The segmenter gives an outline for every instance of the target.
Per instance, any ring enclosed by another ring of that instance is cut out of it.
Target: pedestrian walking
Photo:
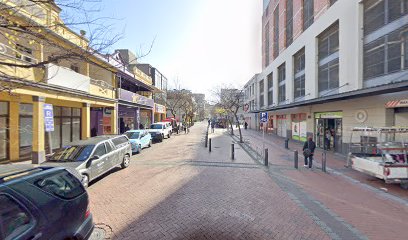
[[[313,157],[314,153],[316,147],[315,142],[314,142],[312,137],[308,137],[308,138],[307,142],[304,143],[303,150],[304,158],[305,158],[304,162],[305,162],[304,166],[307,167],[312,168],[313,161]]]
[[[215,122],[212,122],[211,125],[211,129],[212,133],[214,133],[215,127]]]
[[[209,127],[211,122],[209,118],[208,123],[208,125]]]
[[[246,122],[245,121],[244,126],[244,127],[246,131],[248,127],[248,123]]]

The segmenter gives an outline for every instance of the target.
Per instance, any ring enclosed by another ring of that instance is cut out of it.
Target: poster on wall
[[[302,141],[306,141],[307,137],[307,128],[306,121],[303,121],[299,123],[299,130],[300,128],[299,133],[300,139],[298,140]]]

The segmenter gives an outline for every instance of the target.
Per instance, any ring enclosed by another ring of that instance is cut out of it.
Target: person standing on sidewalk
[[[245,129],[246,131],[248,127],[248,123],[245,121],[244,125]]]
[[[213,134],[214,132],[215,124],[214,120],[212,123],[211,121],[211,130]]]
[[[305,162],[304,166],[307,167],[312,168],[313,161],[313,157],[314,153],[316,147],[315,142],[314,142],[312,137],[308,137],[307,143],[306,141],[304,144],[303,149],[303,153],[305,158]]]

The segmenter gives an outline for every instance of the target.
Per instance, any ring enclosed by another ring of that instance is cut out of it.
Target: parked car
[[[88,239],[92,234],[94,227],[92,216],[90,212],[88,194],[78,178],[64,168],[40,167],[35,167],[32,165],[8,165],[0,167],[0,239],[8,240],[61,239]]]
[[[122,168],[127,168],[130,163],[130,159],[132,152],[131,146],[128,138],[123,135],[114,135],[110,136],[100,136],[91,138],[87,140],[83,140],[72,142],[61,149],[57,150],[43,165],[54,166],[61,166],[75,169],[82,175],[82,182],[85,187],[93,180],[114,168],[119,166]]]
[[[174,133],[178,131],[178,125],[177,121],[173,118],[168,118],[166,119],[162,122],[166,122],[170,123],[171,127],[171,133]]]
[[[161,134],[163,139],[164,139],[164,137],[170,138],[171,133],[170,132],[169,128],[167,127],[166,123],[159,122],[150,125],[150,129],[147,131],[152,132],[157,132]]]
[[[124,134],[129,138],[131,145],[132,153],[139,153],[141,152],[143,148],[150,147],[151,147],[152,143],[152,137],[150,133],[146,130],[131,130],[129,131],[128,131]]]
[[[172,133],[173,129],[173,128],[171,123],[169,122],[158,122],[156,123],[161,124],[165,125],[165,126],[169,133],[169,138]]]
[[[152,138],[152,141],[155,142],[162,142],[164,138],[162,132],[161,133],[160,129],[152,129],[153,126],[153,128],[156,127],[151,125],[149,130],[148,128],[147,130],[150,134]]]

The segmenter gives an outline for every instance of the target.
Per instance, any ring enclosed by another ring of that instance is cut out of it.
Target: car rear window
[[[126,137],[122,136],[120,137],[118,137],[111,140],[114,144],[116,147],[120,147],[124,144],[128,143],[128,139]]]
[[[63,171],[49,175],[35,182],[35,185],[45,191],[55,196],[59,197],[63,199],[72,199],[82,195],[85,191],[80,181],[75,177],[67,171],[63,170]]]
[[[4,194],[0,194],[0,239],[10,240],[14,239],[27,230],[32,226],[32,220],[31,215],[27,212],[25,208],[21,206],[18,202],[11,197]]]

